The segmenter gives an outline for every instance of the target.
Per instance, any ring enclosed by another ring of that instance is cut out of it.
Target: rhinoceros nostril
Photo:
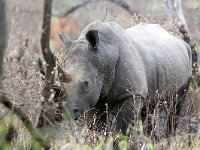
[[[74,120],[78,120],[80,118],[81,114],[79,110],[78,109],[74,109],[73,111],[74,115]]]

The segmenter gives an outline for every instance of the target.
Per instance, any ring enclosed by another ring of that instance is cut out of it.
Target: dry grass
[[[31,119],[34,124],[35,122],[40,108],[42,85],[42,80],[39,74],[39,71],[36,64],[37,59],[30,52],[29,54],[25,54],[24,59],[17,63],[15,62],[7,62],[6,66],[13,69],[7,69],[4,79],[3,86],[4,84],[4,92],[7,93],[14,103],[18,106],[22,108]],[[112,134],[107,138],[103,135],[90,131],[85,125],[82,129],[74,122],[64,122],[55,127],[57,129],[49,132],[54,136],[50,139],[53,149],[64,149],[68,150],[79,149],[94,149],[98,150],[103,149],[110,150],[112,149],[113,139],[118,138],[117,136],[114,138]],[[186,126],[185,132],[181,136],[177,131],[177,135],[168,139],[166,139],[159,143],[153,144],[153,142],[141,132],[140,134],[133,134],[129,141],[125,138],[121,138],[121,145],[126,149],[128,144],[129,149],[133,149],[137,143],[135,143],[139,137],[140,147],[143,149],[197,149],[200,145],[199,139],[200,135],[199,133],[189,134]],[[10,114],[5,108],[2,108],[4,113],[4,119],[6,115],[7,116],[4,122],[8,125],[9,122],[13,124],[17,130],[18,136],[13,140],[12,144],[15,149],[29,149],[31,140],[31,138],[27,130],[23,126],[21,122]],[[194,90],[191,88],[189,93],[187,109],[186,108],[187,114],[186,118],[189,117],[194,121],[199,121],[200,117],[200,94],[198,90]],[[105,139],[108,139],[106,143]]]
[[[191,134],[187,133],[189,129],[185,128],[185,132],[181,133],[177,132],[176,136],[171,137],[167,139],[163,139],[161,142],[153,144],[152,140],[143,134],[142,129],[142,124],[138,128],[140,133],[133,133],[129,141],[127,138],[120,135],[113,136],[111,131],[108,137],[99,134],[88,129],[86,125],[81,126],[83,127],[78,126],[76,122],[71,122],[63,121],[62,123],[57,125],[54,130],[50,129],[48,133],[52,135],[50,141],[53,149],[82,149],[94,149],[98,150],[102,149],[111,150],[114,139],[120,139],[120,145],[126,149],[135,149],[135,146],[139,144],[140,148],[143,149],[197,149],[200,145],[199,139],[200,135],[199,133]],[[11,60],[7,60],[5,66],[3,85],[3,92],[7,94],[17,106],[21,107],[31,119],[33,123],[36,123],[36,119],[40,109],[41,95],[42,88],[43,82],[38,69],[37,62],[38,56],[31,52],[28,52],[28,46],[27,46],[23,57],[19,62],[15,57]],[[32,140],[26,129],[24,128],[22,123],[11,113],[2,107],[2,111],[1,115],[5,118],[4,123],[8,126],[9,123],[13,124],[17,130],[18,136],[13,139],[12,143],[14,149],[29,149]],[[195,91],[191,86],[188,96],[188,103],[186,106],[186,110],[187,114],[186,118],[190,118],[194,121],[199,122],[200,116],[200,94],[197,88]],[[62,53],[62,50],[59,50],[57,55]]]
[[[1,92],[5,93],[12,101],[17,106],[21,107],[34,124],[36,123],[38,115],[41,109],[40,105],[42,98],[41,94],[43,83],[37,64],[38,59],[40,55],[38,44],[38,36],[37,38],[33,35],[24,35],[22,29],[16,28],[17,24],[14,19],[10,36],[8,48],[4,65],[3,88],[1,88]],[[176,135],[163,140],[158,143],[153,143],[151,139],[143,134],[143,127],[140,122],[139,127],[135,127],[140,131],[135,133],[133,132],[129,140],[125,137],[121,135],[113,136],[111,130],[107,137],[103,134],[99,134],[88,129],[86,125],[82,125],[81,127],[74,122],[63,121],[56,126],[54,130],[50,129],[48,133],[52,135],[49,140],[54,150],[61,149],[72,150],[76,149],[85,150],[91,149],[99,150],[103,149],[108,150],[112,149],[113,140],[119,139],[121,149],[136,149],[136,145],[144,150],[152,149],[150,150],[165,149],[171,150],[180,149],[194,149],[198,150],[200,146],[200,133],[190,134],[186,124],[185,127],[184,132],[180,133],[177,129]],[[1,111],[0,114],[0,118],[2,118],[3,123],[7,128],[10,123],[13,124],[17,131],[18,135],[13,139],[12,143],[13,149],[18,150],[25,149],[29,149],[31,144],[34,144],[28,132],[24,127],[20,120],[5,108],[0,106]],[[185,109],[187,115],[185,117],[199,123],[200,119],[200,89],[193,89],[191,85],[188,95],[188,102]],[[152,19],[142,19],[136,15],[133,19],[135,23],[142,21],[147,22],[158,22]],[[172,26],[174,35],[180,35],[175,22]],[[55,50],[58,57],[62,63],[62,49]],[[168,24],[164,21],[159,21],[166,29],[172,31],[168,28]],[[23,21],[20,25],[25,27],[27,27]],[[57,36],[57,30],[51,36]],[[34,33],[36,29],[34,27],[34,30],[29,32]],[[36,34],[40,35],[40,29]],[[41,135],[47,136],[46,132]],[[20,15],[18,11],[16,15]],[[29,37],[28,41],[25,37]],[[60,25],[57,29],[60,30]],[[14,36],[12,32],[16,33]],[[0,124],[0,131],[1,129],[1,122]],[[200,42],[200,39],[196,40]]]

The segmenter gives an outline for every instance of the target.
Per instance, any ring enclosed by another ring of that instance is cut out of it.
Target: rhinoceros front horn
[[[59,36],[62,41],[67,48],[72,44],[72,41],[68,35],[67,35],[63,32],[59,34]]]
[[[62,82],[68,83],[72,81],[72,76],[68,73],[63,70],[59,65],[58,67],[59,81]]]

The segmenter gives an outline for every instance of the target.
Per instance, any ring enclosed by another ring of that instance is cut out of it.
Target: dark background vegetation
[[[30,1],[22,0],[6,0],[7,8],[8,39],[6,51],[5,50],[3,79],[1,92],[5,93],[12,101],[16,105],[23,109],[23,110],[35,125],[41,107],[40,105],[42,97],[41,95],[42,91],[43,83],[38,67],[37,62],[38,58],[42,56],[40,44],[40,40],[42,31],[43,1],[39,0]],[[81,30],[88,24],[95,20],[108,21],[115,21],[125,28],[133,26],[141,21],[158,23],[164,26],[167,20],[166,16],[166,8],[164,0],[123,0],[121,1],[127,3],[135,14],[131,14],[125,9],[119,6],[115,2],[100,0],[96,2],[89,3],[64,17],[61,17],[72,8],[87,1],[88,0],[53,0],[52,22],[50,43],[53,51],[58,55],[62,53],[60,39],[59,41],[58,34],[63,31],[75,39],[78,37]],[[192,38],[197,42],[198,54],[199,56],[200,30],[200,0],[182,0],[183,12],[186,18]],[[28,136],[24,130],[20,121],[10,116],[12,116],[6,108],[0,107],[1,111],[0,118],[4,118],[5,123],[10,122],[18,128],[21,139],[16,137],[17,145],[15,142],[15,147],[26,149],[25,143],[27,141],[26,137]],[[198,121],[200,118],[200,100],[199,89],[191,89],[190,96],[190,107],[187,109],[193,113],[192,117]],[[57,148],[65,142],[67,142],[61,138],[64,136],[70,135],[70,133],[66,133],[65,135],[59,135]],[[175,23],[173,33],[180,35]],[[79,137],[79,143],[85,141]],[[197,147],[200,143],[196,143]],[[120,0],[115,0],[119,2]]]

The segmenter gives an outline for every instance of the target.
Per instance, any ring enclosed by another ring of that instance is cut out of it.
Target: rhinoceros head
[[[94,107],[97,102],[99,98],[104,92],[103,87],[107,84],[112,84],[108,82],[110,81],[105,81],[106,75],[107,73],[110,79],[115,74],[107,72],[114,72],[109,65],[113,64],[115,63],[108,63],[112,61],[107,62],[107,57],[105,57],[102,51],[103,47],[99,47],[99,36],[97,30],[89,30],[85,35],[84,39],[79,40],[72,40],[65,34],[61,32],[60,37],[64,44],[67,50],[65,56],[66,63],[62,75],[69,75],[73,78],[69,84],[63,80],[67,95],[66,102],[64,106],[72,118],[76,120],[86,111]],[[61,77],[62,80],[68,77]],[[115,69],[115,66],[111,67]],[[108,69],[110,71],[105,71]]]

